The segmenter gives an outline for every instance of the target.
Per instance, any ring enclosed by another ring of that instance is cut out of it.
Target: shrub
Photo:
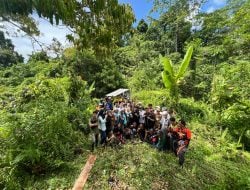
[[[247,134],[249,130],[250,110],[250,107],[246,105],[238,104],[240,103],[235,103],[227,109],[222,112],[221,122],[223,125],[223,127],[228,127],[232,135],[239,139],[239,143],[242,142],[249,151],[250,147],[249,143],[250,139],[247,135]]]
[[[156,90],[154,91],[144,91],[136,92],[132,93],[132,99],[136,101],[137,102],[141,102],[145,105],[152,104],[155,106],[165,106],[170,105],[170,98],[166,90]]]
[[[2,111],[0,125],[0,136],[3,137],[0,142],[0,152],[1,158],[0,163],[4,172],[0,172],[1,185],[9,189],[18,189],[30,179],[30,176],[39,175],[61,168],[65,163],[73,158],[75,149],[83,146],[87,139],[83,137],[81,132],[77,130],[79,125],[83,123],[87,117],[89,110],[87,109],[90,103],[90,92],[83,83],[78,83],[82,86],[78,88],[79,94],[84,101],[75,103],[69,106],[69,89],[71,82],[67,77],[55,79],[40,79],[26,87],[26,92],[22,90],[16,93],[15,101],[8,104],[13,106],[7,106]],[[78,122],[73,122],[69,119],[72,114]]]
[[[179,116],[179,117],[183,118],[187,120],[191,120],[195,118],[201,119],[205,119],[205,118],[207,115],[207,109],[208,109],[206,104],[200,102],[196,102],[192,99],[181,99],[180,102],[177,107],[176,110]]]

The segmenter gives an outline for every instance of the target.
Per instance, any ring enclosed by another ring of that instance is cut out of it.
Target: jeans
[[[106,143],[106,131],[104,131],[100,130],[101,136],[101,140],[100,144]]]

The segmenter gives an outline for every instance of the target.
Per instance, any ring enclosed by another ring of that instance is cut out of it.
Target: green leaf
[[[162,74],[162,79],[164,84],[166,88],[171,88],[172,86],[172,81],[170,77],[166,74],[167,73],[163,71]]]
[[[225,140],[225,138],[228,132],[228,128],[226,128],[223,132],[221,136],[221,140]]]
[[[172,78],[174,76],[173,65],[172,67],[172,62],[169,58],[165,57],[164,57],[161,55],[159,55],[160,62],[163,66],[164,67],[164,71],[167,71],[171,76]]]
[[[182,77],[183,77],[184,74],[186,70],[189,65],[192,55],[193,51],[193,46],[190,46],[187,51],[185,56],[179,69],[178,73],[176,77],[178,79]]]

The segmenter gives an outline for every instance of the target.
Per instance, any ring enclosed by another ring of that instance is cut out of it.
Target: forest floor
[[[100,147],[93,152],[97,157],[96,161],[90,173],[84,189],[103,190],[108,189],[149,190],[176,189],[180,190],[203,189],[250,189],[250,153],[236,149],[234,144],[227,141],[225,133],[221,134],[217,129],[208,127],[197,122],[192,122],[189,127],[192,129],[193,135],[183,168],[178,165],[178,160],[172,152],[160,152],[152,147],[148,144],[137,140],[135,142],[131,141],[124,145],[118,148],[113,148],[109,147],[105,148]],[[91,152],[87,151],[75,159],[74,162],[68,163],[66,169],[65,168],[60,172],[55,173],[35,181],[32,189],[71,189],[86,161]]]

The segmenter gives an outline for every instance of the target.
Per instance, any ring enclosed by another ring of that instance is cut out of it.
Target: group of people
[[[184,155],[188,147],[191,137],[191,131],[186,126],[185,120],[181,119],[177,122],[176,119],[176,114],[173,109],[161,108],[158,106],[154,108],[151,103],[145,108],[141,103],[137,103],[127,100],[128,99],[113,102],[111,98],[107,96],[99,105],[93,113],[89,121],[89,127],[91,128],[92,144],[92,149],[98,146],[100,138],[100,146],[109,146],[114,147],[123,144],[130,139],[138,138],[142,141],[146,142],[161,151],[173,151],[179,158],[179,164],[182,166],[184,162]]]

